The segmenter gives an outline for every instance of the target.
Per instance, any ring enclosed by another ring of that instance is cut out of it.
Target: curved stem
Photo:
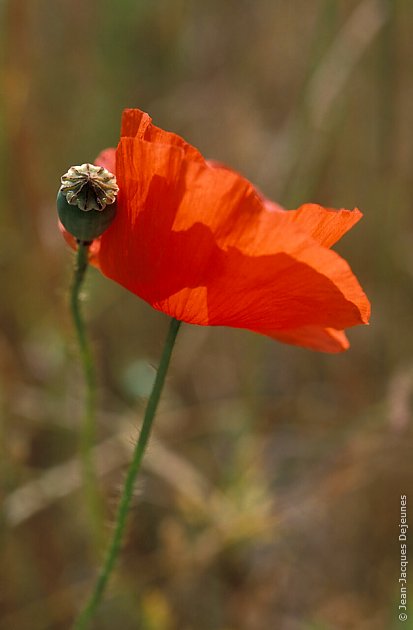
[[[96,383],[94,363],[80,307],[80,293],[88,265],[88,259],[89,243],[79,242],[76,257],[70,300],[71,311],[78,342],[80,357],[82,365],[86,390],[85,391],[84,416],[80,434],[80,449],[85,487],[87,499],[92,515],[95,539],[98,549],[101,545],[103,533],[103,524],[102,505],[98,491],[91,450],[94,442],[96,426]]]
[[[181,322],[172,318],[156,377],[148,402],[140,434],[134,451],[133,458],[128,470],[118,508],[114,533],[106,554],[103,566],[97,580],[92,594],[88,602],[73,626],[74,630],[83,630],[87,628],[98,607],[119,554],[122,542],[128,514],[137,476],[139,471],[162,391],[176,338]]]

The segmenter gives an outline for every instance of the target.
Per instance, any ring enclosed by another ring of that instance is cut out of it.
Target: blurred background
[[[244,331],[183,326],[132,511],[122,557],[93,627],[150,630],[386,630],[398,627],[400,494],[412,496],[413,290],[413,103],[413,3],[401,0],[140,0],[4,0],[0,1],[2,86],[0,144],[0,282],[0,462],[1,522],[0,627],[5,630],[58,630],[68,628],[89,592],[103,554],[92,528],[78,461],[83,382],[67,303],[73,258],[56,227],[55,198],[60,176],[71,165],[93,160],[100,150],[117,144],[122,108],[136,106],[151,113],[156,124],[181,134],[207,156],[229,164],[253,181],[266,195],[290,209],[310,201],[333,207],[362,208],[365,218],[335,248],[347,258],[373,303],[372,325],[350,330],[351,350],[332,357],[284,345]],[[96,455],[105,508],[105,539],[112,533],[116,504],[167,329],[166,318],[92,269],[87,278],[85,310],[97,363],[99,386],[99,423]],[[413,613],[403,628],[413,628]]]

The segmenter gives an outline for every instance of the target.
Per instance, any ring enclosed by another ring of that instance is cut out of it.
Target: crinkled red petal
[[[370,304],[345,260],[325,247],[336,240],[361,216],[358,212],[327,210],[319,206],[305,206],[293,212],[275,212],[247,180],[231,170],[207,163],[197,151],[195,160],[187,144],[176,136],[153,128],[148,117],[134,114],[124,119],[123,136],[117,151],[117,175],[120,188],[117,219],[101,239],[99,263],[103,272],[165,313],[187,322],[204,325],[226,325],[257,330],[285,331],[311,326],[340,329],[368,321]]]

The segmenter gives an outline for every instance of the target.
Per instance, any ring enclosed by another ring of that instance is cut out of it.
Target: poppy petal
[[[257,194],[261,196],[262,201],[266,211],[270,213],[279,212],[287,212],[288,219],[296,224],[296,227],[315,239],[321,246],[330,247],[335,243],[361,219],[363,215],[358,208],[351,210],[343,209],[325,208],[317,204],[305,204],[301,206],[296,210],[286,210],[278,204],[270,200],[256,190]],[[209,165],[226,169],[235,173],[231,168],[216,161],[208,160]]]
[[[107,169],[111,173],[116,174],[116,148],[107,148],[99,154],[94,162],[96,166],[101,166]]]
[[[120,188],[117,218],[102,238],[98,261],[104,273],[144,299],[156,308],[184,321],[204,325],[225,325],[253,329],[279,330],[296,328],[308,325],[340,329],[368,321],[369,303],[347,263],[335,253],[323,247],[297,227],[288,217],[289,212],[268,212],[260,195],[248,181],[230,170],[209,165],[203,160],[194,160],[182,146],[123,137],[117,151],[117,175]]]
[[[121,127],[121,138],[124,137],[136,138],[156,144],[164,144],[181,148],[188,158],[205,163],[205,161],[200,152],[194,147],[188,143],[181,137],[175,133],[166,131],[152,124],[152,119],[148,114],[138,109],[126,109],[123,113]]]
[[[300,328],[289,330],[278,331],[270,333],[261,331],[261,333],[278,341],[311,349],[331,353],[338,353],[347,350],[350,344],[343,330],[338,330],[331,328],[323,328],[315,326],[305,326]]]
[[[319,244],[329,248],[335,243],[362,218],[362,214],[359,209],[355,208],[354,210],[325,208],[316,204],[305,204],[297,209],[287,213],[289,220],[294,223],[297,227],[313,237]]]

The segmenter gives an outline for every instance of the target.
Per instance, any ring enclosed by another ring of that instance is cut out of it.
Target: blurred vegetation
[[[102,555],[94,547],[77,461],[83,387],[67,300],[73,258],[56,229],[55,198],[60,176],[70,165],[92,160],[102,148],[116,145],[122,108],[137,106],[149,112],[159,126],[179,132],[206,155],[236,167],[271,197],[290,208],[310,200],[331,207],[361,207],[366,217],[336,248],[348,259],[373,303],[372,325],[350,331],[351,350],[339,356],[328,356],[278,344],[244,331],[185,326],[179,339],[152,444],[145,461],[122,559],[94,627],[151,630],[385,630],[398,627],[399,525],[400,494],[412,496],[413,288],[413,142],[413,43],[413,4],[402,0],[209,0],[118,0],[4,0],[0,3],[2,86],[0,143],[1,177],[0,430],[1,527],[0,626],[6,630],[57,630],[68,628],[92,584]],[[166,318],[92,269],[88,277],[86,309],[99,371],[99,441],[96,452],[106,507],[107,534],[112,530],[115,505],[167,327]]]

